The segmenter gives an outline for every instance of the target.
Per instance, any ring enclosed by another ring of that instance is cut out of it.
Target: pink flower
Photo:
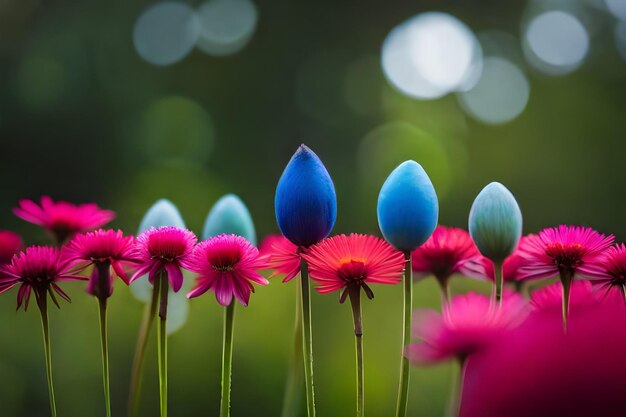
[[[409,359],[419,364],[431,364],[455,358],[463,363],[469,356],[482,350],[502,337],[504,333],[522,322],[526,315],[526,302],[520,295],[513,293],[508,294],[504,297],[501,308],[496,308],[492,303],[489,297],[471,292],[465,295],[455,296],[444,310],[443,316],[433,310],[416,310],[413,328],[413,335],[421,342],[410,345],[407,350],[406,355]]]
[[[93,203],[78,205],[63,201],[55,202],[48,196],[41,197],[41,207],[31,200],[24,199],[19,202],[19,207],[12,209],[15,215],[29,222],[43,227],[49,231],[54,235],[58,242],[62,243],[72,236],[77,233],[89,231],[100,227],[109,222],[115,217],[115,213],[109,210],[103,210]]]
[[[270,283],[257,270],[262,268],[265,262],[260,258],[258,249],[243,237],[232,235],[222,234],[204,241],[197,245],[188,263],[188,269],[199,274],[195,288],[186,295],[189,299],[203,294],[209,290],[213,290],[217,300],[222,306],[228,306],[232,301],[233,296],[244,306],[248,305],[251,293],[255,290],[253,284],[266,285]]]
[[[265,268],[274,270],[269,278],[279,275],[285,275],[283,282],[287,282],[297,276],[300,270],[300,262],[301,258],[300,254],[304,249],[299,250],[298,246],[294,244],[282,235],[269,235],[262,242],[259,249],[261,255],[266,262]]]
[[[96,231],[76,235],[65,248],[65,255],[71,266],[80,272],[93,264],[93,267],[87,290],[89,294],[99,297],[108,298],[112,294],[114,273],[118,276],[128,285],[129,278],[124,270],[124,265],[136,262],[133,257],[134,241],[133,236],[124,236],[122,231],[106,230],[100,229]]]
[[[319,284],[316,289],[320,294],[324,294],[339,290],[344,289],[340,297],[340,302],[346,301],[348,285],[355,285],[362,287],[368,297],[373,299],[373,294],[368,285],[372,283],[383,284],[396,284],[400,282],[404,268],[404,256],[385,241],[374,236],[359,234],[350,234],[349,236],[339,235],[328,238],[317,244],[310,247],[308,251],[302,255],[308,264],[311,278]]]
[[[172,226],[155,227],[151,228],[138,236],[135,241],[135,247],[131,256],[136,259],[139,266],[137,270],[130,279],[131,283],[143,275],[148,274],[149,283],[154,283],[154,279],[162,272],[166,272],[171,286],[174,292],[178,292],[182,286],[183,280],[182,268],[188,269],[187,264],[197,240],[195,235],[191,231]]]
[[[606,250],[610,247],[614,239],[613,235],[606,236],[597,232],[592,229],[579,226],[570,226],[562,225],[558,227],[544,229],[537,235],[528,236],[520,247],[520,253],[525,259],[524,265],[519,268],[519,277],[525,280],[530,279],[549,278],[560,274],[572,276],[579,274],[585,277],[603,277],[608,276],[602,265],[602,260]]]
[[[0,265],[9,263],[15,254],[17,254],[23,247],[23,242],[21,238],[17,233],[7,230],[0,230]]]
[[[606,251],[603,263],[606,272],[606,276],[598,278],[592,281],[595,284],[606,290],[606,295],[610,292],[618,292],[621,297],[626,297],[626,245],[622,243],[611,247]]]
[[[68,280],[81,280],[85,278],[72,274],[68,262],[62,258],[61,251],[53,247],[39,246],[31,246],[13,257],[11,263],[0,267],[0,294],[21,283],[17,296],[17,308],[19,309],[23,303],[26,311],[30,298],[31,290],[33,290],[38,300],[50,294],[54,303],[59,306],[54,293],[58,294],[69,303],[70,297],[58,286],[57,282]]]
[[[445,287],[449,278],[455,273],[477,278],[489,278],[483,264],[483,258],[467,231],[452,227],[438,226],[428,240],[412,253],[412,262],[413,270],[418,273],[434,275],[441,285]]]

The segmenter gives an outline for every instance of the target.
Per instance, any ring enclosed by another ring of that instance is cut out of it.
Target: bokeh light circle
[[[164,2],[153,5],[142,12],[135,24],[133,32],[133,40],[136,51],[144,60],[152,64],[164,66],[173,64],[179,61],[189,54],[194,47],[200,35],[200,21],[198,15],[192,8],[181,2]]]
[[[622,0],[605,0],[605,3],[609,11],[617,18],[621,20],[626,21],[626,1]]]
[[[508,122],[516,118],[525,108],[528,102],[530,91],[530,85],[524,73],[514,64],[504,58],[496,57],[488,57],[484,59],[482,76],[476,85],[472,90],[458,94],[459,102],[466,113],[475,119],[487,124],[500,124]]]
[[[482,56],[480,46],[473,32],[463,23],[451,15],[439,12],[428,12],[416,16],[397,26],[388,35],[383,44],[382,53],[382,65],[384,74],[391,84],[405,95],[420,99],[435,99],[453,91],[471,88],[472,84],[479,78]]]
[[[524,48],[527,58],[532,65],[542,72],[553,75],[562,75],[573,71],[581,65],[589,50],[589,34],[581,22],[574,15],[558,10],[553,10],[541,14],[533,18],[527,26],[524,36]]]
[[[197,44],[198,48],[209,55],[220,56],[233,54],[243,49],[251,38],[257,26],[258,14],[256,6],[249,0],[209,0],[201,5],[198,9],[198,13],[201,29]]]

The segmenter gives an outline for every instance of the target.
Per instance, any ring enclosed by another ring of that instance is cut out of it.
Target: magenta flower
[[[59,287],[58,282],[69,280],[82,280],[87,278],[75,275],[71,272],[69,263],[63,259],[61,251],[53,247],[39,246],[31,246],[13,257],[11,263],[0,267],[0,293],[4,292],[19,284],[20,284],[17,296],[17,306],[18,310],[24,303],[24,310],[28,308],[31,292],[34,291],[38,301],[49,294],[54,303],[59,306],[55,293],[69,302],[71,298]]]
[[[103,210],[94,203],[78,205],[62,201],[55,202],[48,196],[41,197],[41,207],[31,200],[24,199],[19,201],[19,207],[12,209],[15,215],[29,222],[40,226],[48,230],[56,239],[60,243],[64,242],[76,233],[91,231],[109,222],[115,217],[115,212],[108,210]]]
[[[19,234],[12,231],[6,230],[0,230],[0,265],[10,263],[14,255],[18,253],[23,247],[23,242]]]
[[[257,271],[265,265],[259,254],[258,249],[243,237],[233,235],[221,234],[200,243],[194,250],[188,264],[188,269],[199,274],[197,278],[197,285],[187,294],[188,298],[196,297],[210,290],[214,291],[218,303],[226,307],[231,304],[233,296],[244,306],[248,305],[251,293],[255,291],[252,282],[262,286],[270,283]]]
[[[465,295],[455,296],[444,310],[443,315],[431,310],[416,310],[415,315],[415,323],[413,327],[413,336],[421,341],[409,346],[406,355],[411,361],[420,364],[433,364],[438,362],[455,358],[462,363],[470,356],[482,350],[502,337],[503,333],[520,324],[526,316],[526,302],[520,295],[512,293],[503,298],[502,308],[495,308],[489,297],[471,292]]]
[[[349,236],[339,235],[328,238],[310,248],[302,256],[308,262],[311,277],[317,284],[316,289],[320,294],[324,294],[343,289],[339,302],[343,302],[348,294],[349,285],[354,285],[358,288],[362,288],[368,297],[373,299],[373,293],[367,284],[397,284],[401,282],[404,265],[404,257],[402,253],[396,250],[387,242],[374,236],[359,234],[350,234]]]
[[[520,252],[526,261],[519,271],[521,280],[547,278],[565,274],[573,276],[578,274],[587,277],[603,277],[607,275],[602,265],[602,261],[606,250],[610,247],[614,239],[613,235],[606,236],[591,229],[579,226],[572,226],[560,225],[559,227],[549,228],[543,230],[536,235],[529,235],[520,246]]]
[[[605,268],[606,276],[597,278],[591,282],[606,290],[606,294],[617,292],[624,298],[626,299],[626,245],[622,243],[611,247],[607,250],[603,262]]]
[[[113,282],[114,274],[119,277],[128,285],[130,280],[124,269],[125,265],[131,264],[137,261],[133,256],[134,242],[133,236],[125,236],[121,230],[116,231],[99,229],[97,231],[76,235],[65,248],[65,255],[71,266],[78,271],[82,271],[93,265],[92,271],[87,289],[88,293],[99,298],[107,298],[111,296],[113,289]]]
[[[132,257],[136,259],[139,266],[137,270],[130,279],[131,283],[143,275],[148,274],[149,283],[153,283],[158,274],[166,271],[169,282],[174,292],[178,292],[182,286],[183,280],[182,268],[188,269],[187,264],[197,240],[196,236],[188,230],[172,226],[165,226],[157,228],[152,228],[140,234],[136,239]]]
[[[301,258],[300,253],[307,250],[303,248],[300,249],[294,244],[282,235],[269,235],[264,239],[259,248],[260,254],[266,263],[264,269],[271,269],[275,271],[268,277],[271,278],[280,275],[284,275],[283,282],[287,282],[297,276],[300,271]]]

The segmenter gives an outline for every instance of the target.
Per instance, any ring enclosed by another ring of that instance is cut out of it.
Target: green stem
[[[363,417],[364,413],[364,377],[363,354],[363,341],[362,339],[363,333],[360,300],[360,294],[361,288],[357,285],[349,285],[348,289],[352,308],[354,325],[356,355],[357,385],[357,417]]]
[[[169,284],[167,274],[166,272],[162,272],[158,279],[160,287],[160,296],[159,317],[160,321],[157,334],[158,342],[158,363],[159,377],[160,399],[160,417],[167,417],[167,397],[168,393],[167,376],[167,341],[166,322],[167,312],[168,292]],[[154,285],[158,285],[156,281]]]
[[[315,412],[314,390],[313,377],[313,365],[312,342],[312,322],[311,317],[310,294],[308,271],[307,263],[303,258],[301,261],[301,296],[303,339],[302,337],[305,381],[307,404],[307,411],[308,417],[315,417]]]
[[[404,355],[406,348],[410,342],[412,298],[412,274],[411,251],[405,251],[405,265],[403,285],[404,294],[403,307],[403,346],[400,373],[400,378],[396,417],[402,417],[406,416],[408,402],[408,398],[410,370],[408,359]]]
[[[301,287],[296,284],[296,302],[294,340],[294,351],[289,368],[289,372],[285,389],[284,399],[281,417],[295,417],[299,415],[303,378],[303,369],[302,365],[303,361],[302,338]]]
[[[49,395],[51,417],[56,417],[56,404],[53,385],[51,355],[49,329],[47,306],[47,290],[35,290],[35,294],[37,299],[37,303],[40,311],[43,334],[44,347],[47,378]]]
[[[562,285],[562,312],[563,328],[565,333],[567,332],[567,328],[569,311],[569,307],[570,291],[572,282],[574,275],[571,271],[563,270],[559,272]]]
[[[135,417],[138,415],[142,382],[142,372],[145,354],[148,342],[149,335],[153,324],[159,300],[159,285],[155,282],[153,287],[151,303],[146,306],[138,334],[132,367],[128,408],[128,417]]]
[[[220,417],[230,417],[230,399],[231,385],[232,367],[233,345],[234,314],[235,310],[235,301],[233,300],[226,308],[224,314],[222,365],[221,396],[220,411]]]
[[[447,278],[442,280],[438,280],[440,288],[441,305],[442,309],[447,308],[450,298],[450,293],[449,278]]]
[[[458,361],[454,361],[451,366],[452,372],[450,395],[449,403],[447,413],[448,417],[458,417],[460,412],[460,403],[461,399],[463,382],[464,374],[464,363],[463,359]]]
[[[495,280],[495,302],[499,308],[502,306],[502,299],[503,283],[502,262],[494,262]]]
[[[107,298],[98,298],[99,306],[100,332],[101,340],[102,362],[103,382],[106,416],[111,417],[110,394],[109,372],[108,353],[107,321]]]

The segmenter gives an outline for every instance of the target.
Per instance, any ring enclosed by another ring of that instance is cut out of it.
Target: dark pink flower
[[[14,256],[10,264],[0,266],[0,294],[19,284],[20,284],[17,296],[17,308],[19,309],[23,303],[26,311],[32,290],[36,293],[36,297],[46,297],[49,293],[55,305],[59,306],[54,294],[57,294],[69,302],[69,296],[58,286],[58,282],[68,280],[81,280],[86,278],[71,273],[69,263],[63,259],[60,249],[43,246],[31,246]]]
[[[470,293],[453,297],[447,308],[444,308],[443,314],[430,310],[416,310],[413,328],[413,336],[421,341],[409,346],[405,355],[411,360],[419,364],[431,364],[450,359],[456,359],[463,362],[470,356],[482,350],[502,337],[504,333],[522,322],[526,315],[526,302],[520,295],[513,293],[507,294],[500,309],[495,306],[489,297],[471,292]]]
[[[31,200],[24,199],[19,202],[19,207],[12,209],[15,215],[29,222],[40,226],[48,230],[54,235],[58,242],[64,242],[76,233],[91,231],[109,222],[115,217],[115,212],[108,210],[103,210],[94,203],[78,205],[63,201],[55,202],[48,196],[41,197],[41,207]]]
[[[604,258],[603,263],[607,275],[593,280],[592,283],[604,289],[606,294],[618,292],[622,298],[626,297],[626,245],[622,243],[611,247],[607,250]]]
[[[572,277],[577,274],[586,277],[604,277],[608,275],[602,265],[602,260],[606,251],[614,241],[614,235],[606,236],[591,229],[579,226],[570,226],[562,225],[558,227],[544,229],[536,235],[528,236],[520,246],[520,253],[525,259],[524,265],[519,268],[519,275],[522,280],[547,278],[566,274]]]
[[[199,274],[195,288],[187,294],[188,298],[196,297],[210,290],[214,291],[217,301],[223,306],[228,306],[232,301],[233,296],[244,306],[248,305],[251,293],[255,291],[252,283],[266,285],[270,283],[257,271],[265,265],[259,254],[258,249],[243,237],[232,235],[222,234],[209,239],[198,244],[193,253],[188,263],[188,269]]]
[[[129,281],[131,282],[148,273],[149,282],[154,283],[154,279],[162,272],[166,272],[171,286],[174,292],[178,292],[182,286],[183,280],[182,268],[188,269],[186,265],[193,251],[197,238],[191,231],[173,226],[164,226],[156,228],[151,228],[138,236],[135,241],[135,247],[132,253],[132,257],[137,260],[138,268]]]
[[[283,282],[287,282],[297,276],[300,270],[300,266],[301,258],[300,254],[306,249],[300,249],[294,244],[282,235],[269,235],[262,242],[259,249],[261,255],[265,261],[265,269],[271,269],[275,271],[268,277],[271,278],[280,275],[284,275]]]
[[[352,284],[363,288],[368,298],[373,298],[373,293],[367,284],[396,284],[401,281],[404,268],[404,257],[401,252],[394,249],[389,243],[375,236],[359,234],[350,234],[349,236],[339,235],[328,238],[313,246],[309,247],[308,251],[302,255],[308,264],[311,277],[317,284],[316,289],[320,294],[324,294],[344,289],[340,297],[340,302],[344,301],[347,295],[348,284]]]
[[[121,230],[106,230],[100,229],[96,231],[76,235],[64,249],[66,258],[77,271],[81,271],[93,265],[91,276],[87,289],[88,294],[106,298],[111,296],[113,289],[113,283],[114,273],[118,276],[128,285],[130,280],[124,269],[125,265],[131,264],[137,261],[133,256],[134,242],[133,236],[125,236]]]
[[[489,278],[483,265],[482,256],[467,231],[452,227],[438,226],[428,240],[412,253],[412,262],[413,270],[419,274],[427,274],[434,275],[443,286],[447,285],[447,280],[454,274],[458,273],[466,276],[485,279]]]
[[[572,310],[573,319],[566,333],[560,331],[561,321],[560,297],[552,297],[551,307],[535,311],[518,327],[507,333],[507,337],[471,358],[466,366],[460,417],[620,417],[624,416],[624,393],[626,389],[626,361],[621,360],[626,349],[626,310],[622,303],[589,302],[593,297],[587,292],[587,301]],[[590,291],[590,285],[582,281],[572,286],[572,303],[576,303],[574,295],[576,291]]]
[[[7,230],[0,230],[0,265],[9,263],[15,254],[17,254],[23,247],[23,242],[21,238],[17,233]]]

